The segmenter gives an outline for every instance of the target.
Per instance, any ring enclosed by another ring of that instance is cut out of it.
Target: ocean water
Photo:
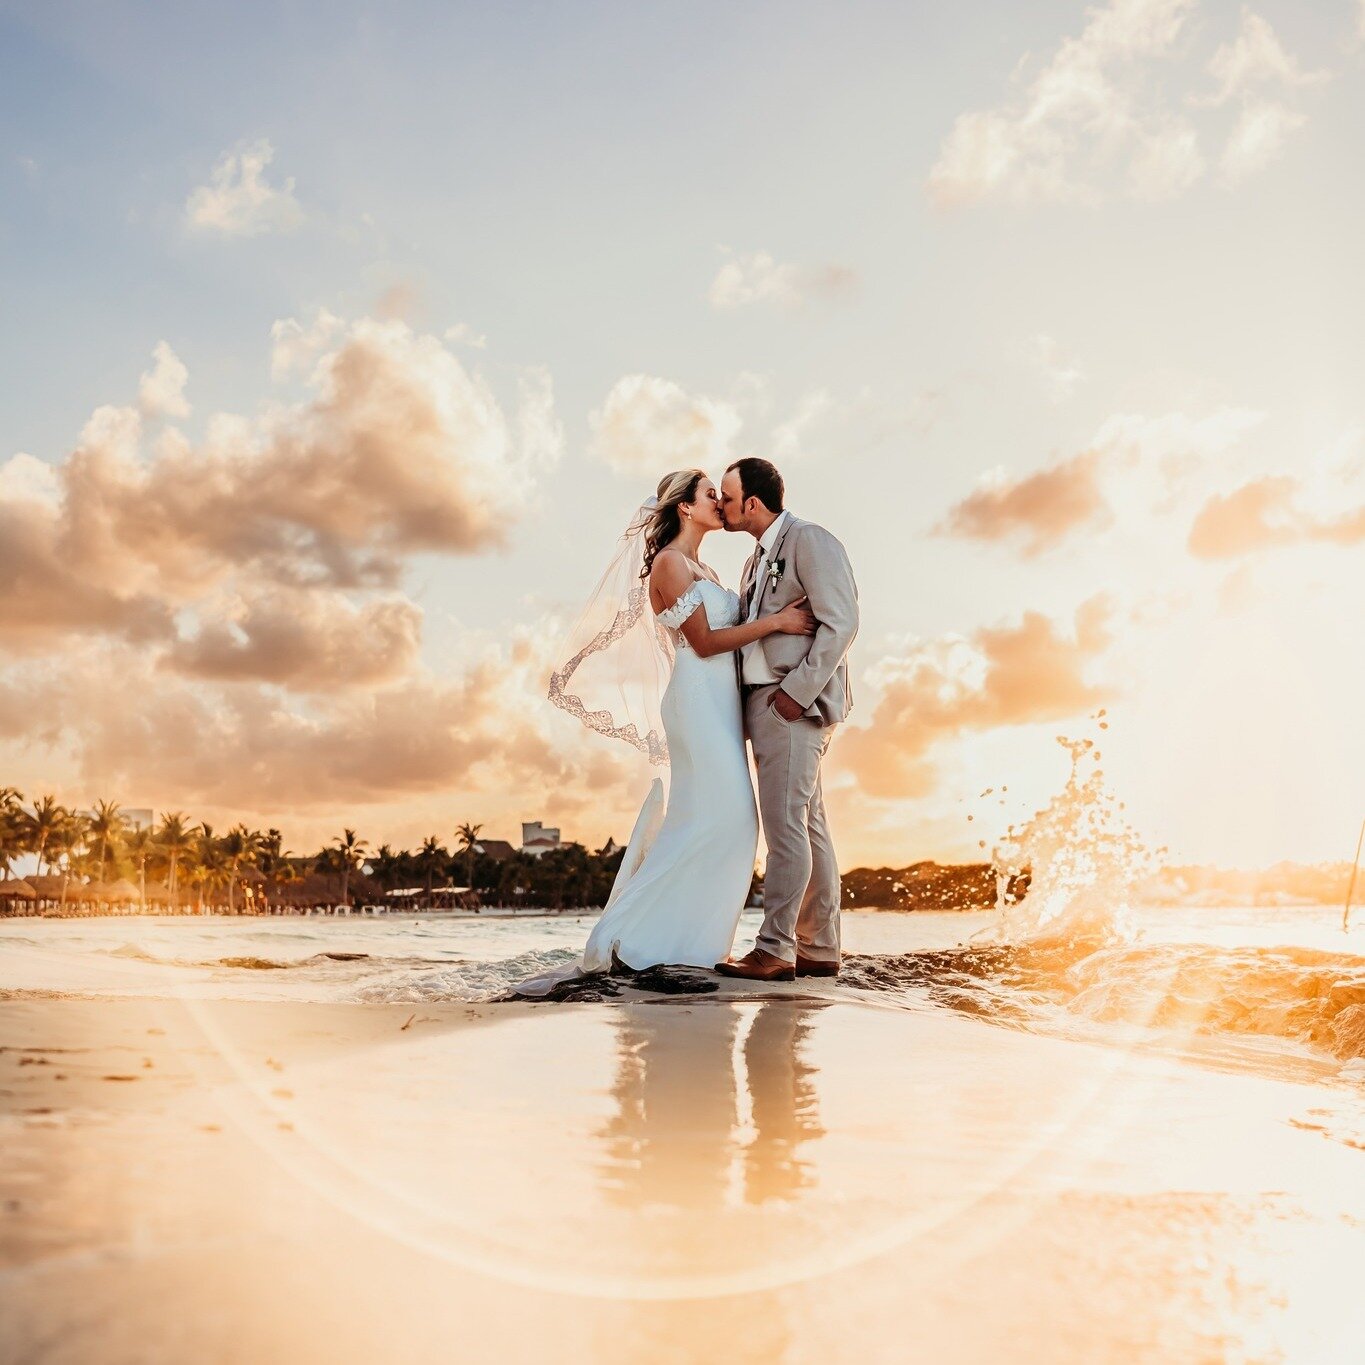
[[[1096,739],[1057,737],[1071,757],[1069,780],[1050,802],[1021,825],[1004,830],[991,850],[1002,894],[995,910],[971,912],[847,910],[843,916],[844,970],[838,980],[804,979],[782,989],[783,995],[885,1008],[946,1009],[999,1025],[1130,1050],[1154,1050],[1216,1067],[1365,1088],[1365,909],[1350,932],[1338,906],[1169,905],[1145,896],[1164,851],[1149,849],[1106,786]],[[0,920],[0,992],[400,1004],[512,1000],[517,982],[574,961],[591,928],[591,914],[452,914],[316,917],[130,917]],[[760,926],[759,913],[743,914],[733,951],[748,951]],[[1026,867],[1031,879],[1026,897],[1013,903],[1004,893],[1012,877]],[[682,988],[713,993],[721,978],[694,975]],[[619,994],[620,984],[606,980],[597,996]]]
[[[838,982],[801,980],[787,992],[886,1008],[942,1008],[1008,1026],[1112,1046],[1157,1048],[1211,1064],[1306,1078],[1365,1083],[1365,925],[1344,933],[1339,908],[1262,906],[1125,907],[1125,932],[1025,934],[1002,913],[851,911],[844,913],[845,972]],[[157,996],[210,999],[428,1003],[497,1000],[527,976],[573,959],[591,927],[591,915],[451,915],[360,917],[126,917],[0,920],[0,991],[86,996]],[[744,914],[735,951],[751,946],[760,916]]]

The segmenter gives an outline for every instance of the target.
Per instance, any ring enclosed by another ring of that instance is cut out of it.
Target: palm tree
[[[204,890],[215,890],[231,883],[231,871],[228,856],[224,848],[225,840],[215,837],[212,826],[203,822],[186,856],[186,873],[188,881],[198,889],[198,913],[204,913]]]
[[[465,880],[468,887],[472,890],[473,886],[473,872],[477,841],[483,826],[470,824],[466,822],[458,826],[455,832],[466,858],[466,873]]]
[[[157,832],[157,842],[169,859],[169,890],[173,899],[176,894],[178,885],[178,872],[180,857],[195,848],[197,832],[181,812],[163,813],[161,824]]]
[[[0,879],[8,879],[11,875],[11,865],[14,859],[31,850],[28,829],[28,819],[22,807],[22,793],[12,787],[2,787],[0,791]]]
[[[329,850],[340,865],[342,881],[341,899],[344,904],[349,904],[349,879],[352,870],[358,868],[363,864],[366,842],[357,838],[355,830],[347,828]]]
[[[393,889],[397,870],[405,855],[396,853],[387,842],[379,846],[370,859],[372,875],[382,888],[387,891]]]
[[[57,802],[54,796],[47,794],[35,802],[32,815],[28,817],[29,831],[33,849],[37,855],[37,875],[42,874],[47,846],[56,831],[65,823],[69,816],[68,810]]]
[[[124,831],[126,823],[117,802],[102,800],[97,802],[89,822],[90,836],[99,847],[99,881],[105,881],[105,868],[107,851],[111,841],[116,841]]]
[[[220,842],[221,850],[226,860],[228,875],[229,913],[236,914],[235,889],[243,863],[252,864],[256,859],[262,846],[262,835],[240,823],[230,829]]]
[[[269,874],[273,887],[277,889],[290,885],[302,877],[302,872],[293,862],[289,861],[288,855],[282,855],[272,867]]]
[[[257,865],[267,881],[261,885],[269,906],[269,896],[263,889],[267,886],[274,888],[297,879],[299,874],[289,861],[291,855],[283,849],[281,831],[272,827],[262,835],[257,835],[259,842]]]
[[[125,850],[130,858],[136,863],[139,873],[140,910],[145,913],[146,905],[146,863],[155,846],[155,837],[153,831],[146,827],[134,827],[126,833],[123,840]]]
[[[63,862],[63,880],[60,904],[64,909],[70,879],[78,853],[87,839],[88,817],[70,812],[65,812],[65,818],[62,823],[53,829],[48,837],[47,846],[55,851],[57,856],[52,862]]]
[[[433,882],[436,866],[448,858],[447,852],[440,844],[436,836],[432,835],[425,839],[417,856],[416,863],[425,875],[425,908],[430,909],[431,905]]]

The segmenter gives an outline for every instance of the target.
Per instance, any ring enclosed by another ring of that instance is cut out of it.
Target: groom
[[[718,973],[758,980],[792,980],[798,975],[836,976],[840,960],[840,878],[822,798],[821,764],[835,726],[847,717],[851,702],[846,656],[859,626],[858,593],[844,546],[831,533],[784,510],[784,483],[777,469],[767,460],[746,457],[728,467],[721,484],[721,512],[727,530],[749,532],[758,543],[741,582],[741,619],[756,620],[805,597],[818,623],[814,637],[774,634],[744,647],[739,656],[745,724],[757,767],[760,806],[768,854],[764,883],[765,917],[754,949],[742,958],[716,964]]]

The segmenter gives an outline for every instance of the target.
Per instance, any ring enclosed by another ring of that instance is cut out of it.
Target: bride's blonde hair
[[[657,554],[677,537],[681,529],[680,507],[694,501],[699,484],[706,475],[702,469],[687,469],[673,472],[663,477],[657,488],[657,502],[645,527],[645,544],[641,579],[648,578]]]

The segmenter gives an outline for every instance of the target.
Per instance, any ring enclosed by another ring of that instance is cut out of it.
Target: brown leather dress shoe
[[[838,977],[840,969],[840,962],[806,958],[799,953],[796,958],[795,971],[796,976]]]
[[[728,976],[761,981],[793,981],[796,974],[793,964],[761,949],[755,948],[738,960],[728,960],[716,964],[715,969],[718,973]]]

